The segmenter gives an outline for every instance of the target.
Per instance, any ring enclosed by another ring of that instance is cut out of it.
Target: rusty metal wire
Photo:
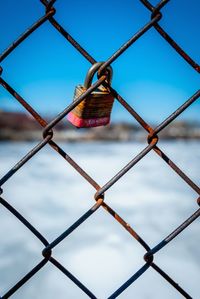
[[[105,81],[106,77],[102,72],[120,56],[142,36],[153,27],[194,70],[200,73],[200,66],[177,44],[159,24],[162,17],[161,10],[170,0],[162,0],[154,7],[148,0],[139,0],[151,13],[150,21],[146,24],[126,42],[109,58],[103,63],[98,72],[98,80],[91,87],[53,119],[50,123],[47,123],[31,106],[19,93],[4,80],[2,74],[4,70],[0,66],[0,84],[31,114],[43,129],[43,139],[0,179],[0,203],[14,216],[35,235],[44,246],[41,261],[4,294],[1,294],[0,298],[5,299],[10,297],[49,262],[56,267],[79,287],[90,298],[97,298],[89,289],[53,257],[53,249],[86,220],[101,207],[123,226],[126,231],[144,248],[146,252],[144,256],[144,265],[117,289],[114,293],[109,296],[109,299],[117,297],[146,271],[150,267],[158,273],[185,298],[193,298],[154,262],[154,255],[176,237],[188,226],[196,219],[200,216],[200,208],[183,223],[159,243],[152,248],[138,235],[136,231],[111,208],[104,200],[104,196],[105,192],[146,155],[152,150],[162,159],[166,162],[171,169],[175,171],[177,175],[197,193],[197,204],[200,205],[200,187],[195,184],[158,146],[159,140],[158,134],[175,119],[186,109],[200,97],[200,89],[187,100],[175,111],[170,115],[160,124],[156,128],[152,128],[122,97],[113,87],[109,86],[111,92],[119,103],[126,109],[147,132],[147,146],[110,180],[102,187],[80,167],[53,139],[53,130],[56,124],[60,122],[66,115],[88,95],[101,84],[108,85]],[[34,226],[11,205],[2,197],[3,191],[2,187],[15,173],[47,144],[48,144],[70,164],[87,182],[93,186],[96,192],[94,198],[96,202],[93,206],[74,223],[52,242],[50,243],[46,239]],[[45,15],[41,18],[29,28],[0,55],[0,63],[21,43],[33,32],[45,22],[50,22],[61,35],[84,57],[93,65],[96,61],[58,22],[54,17],[56,12],[53,6],[56,0],[40,0],[45,9]]]

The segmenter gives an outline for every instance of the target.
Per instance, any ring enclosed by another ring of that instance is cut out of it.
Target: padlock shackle
[[[98,70],[100,67],[104,62],[96,62],[98,63],[94,63],[88,71],[84,82],[84,86],[87,90],[92,84],[92,81],[95,74]],[[111,83],[113,71],[111,66],[108,66],[106,69],[107,72],[108,70],[108,77],[107,79],[108,83]]]

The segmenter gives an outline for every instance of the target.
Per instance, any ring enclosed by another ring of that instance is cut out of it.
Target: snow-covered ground
[[[66,229],[94,204],[94,198],[95,191],[66,161],[47,146],[16,173],[3,187],[4,192],[2,197],[10,203],[38,229],[50,242]],[[105,201],[128,222],[152,248],[190,216],[198,207],[196,202],[197,194],[158,156],[152,151],[112,187],[106,192]],[[103,209],[101,208],[53,250],[53,255],[100,299],[106,298],[137,271],[144,264],[143,257],[145,250]],[[35,265],[41,260],[42,244],[33,235],[2,206],[0,208],[0,297]],[[195,299],[200,298],[200,288],[199,284],[200,270],[200,221],[198,219],[175,239],[155,255],[155,262],[164,270]],[[79,143],[69,144],[60,145],[102,186],[147,145],[140,143]],[[49,263],[18,291],[11,297],[18,299],[41,299],[65,298],[74,299],[89,298],[56,268]],[[118,297],[125,299],[175,299],[184,298],[156,272],[151,268]],[[200,176],[199,170],[200,162],[200,142],[159,142],[160,148],[198,185]],[[33,143],[6,143],[0,143],[0,178],[4,175],[9,169],[33,147]]]

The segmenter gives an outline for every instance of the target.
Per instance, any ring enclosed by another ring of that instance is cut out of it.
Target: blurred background
[[[199,76],[168,44],[156,31],[152,28],[113,63],[113,76],[112,85],[153,128],[172,113],[199,89]],[[46,22],[32,34],[1,63],[3,70],[2,77],[48,122],[72,102],[75,86],[83,83],[90,65],[52,26],[49,22]],[[3,197],[21,213],[51,242],[93,205],[95,190],[66,162],[47,145],[12,177],[3,186]],[[192,214],[197,208],[196,199],[198,195],[167,166],[154,152],[151,152],[106,192],[106,201],[117,212],[153,247]],[[59,261],[101,299],[106,298],[139,269],[143,264],[144,249],[107,213],[100,209],[64,241],[55,248],[53,254]],[[102,186],[146,146],[146,133],[135,120],[116,100],[111,117],[111,124],[105,127],[77,130],[65,118],[56,126],[55,139],[62,148],[90,175]],[[98,61],[105,61],[150,19],[150,12],[138,1],[88,1],[86,2],[57,0],[55,5],[56,11],[55,19]],[[1,205],[0,210],[1,227],[0,232],[1,243],[0,250],[0,297],[41,260],[42,245]],[[4,176],[14,165],[42,139],[41,128],[25,109],[0,85],[0,177]],[[197,185],[199,184],[200,144],[200,101],[198,100],[159,134],[160,139],[159,146]],[[200,255],[197,245],[200,241],[199,232],[199,221],[198,219],[171,243],[156,255],[155,261],[162,268],[194,298],[199,296]],[[186,1],[187,0],[169,2],[162,10],[163,15],[160,24],[168,33],[195,61],[200,62],[199,47],[197,41],[200,4],[198,0]],[[16,1],[8,0],[1,3],[0,20],[0,49],[1,53],[23,32],[46,12],[40,1],[24,0]],[[12,298],[88,298],[71,281],[51,265],[46,265],[42,270],[15,294]],[[120,296],[120,298],[154,299],[159,298],[183,298],[153,270],[150,269]],[[158,1],[151,1],[155,6]],[[150,289],[143,286],[150,285]]]

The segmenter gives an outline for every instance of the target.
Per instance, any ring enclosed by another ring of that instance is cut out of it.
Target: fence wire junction
[[[200,73],[200,67],[169,35],[158,23],[162,18],[161,10],[171,0],[162,0],[155,7],[148,0],[139,0],[150,13],[150,20],[112,55],[101,66],[98,71],[98,80],[85,92],[53,119],[48,124],[41,116],[11,85],[3,79],[3,68],[0,66],[0,84],[32,115],[42,128],[42,132],[43,136],[42,140],[0,179],[0,203],[5,208],[35,235],[44,246],[41,261],[4,294],[0,294],[0,299],[5,299],[10,297],[49,262],[57,268],[67,277],[72,281],[90,298],[98,298],[90,290],[61,264],[58,260],[53,257],[53,249],[68,236],[101,207],[108,213],[142,246],[146,252],[144,256],[144,265],[107,298],[112,299],[117,297],[140,277],[146,271],[151,267],[160,275],[185,298],[193,298],[188,293],[154,262],[155,254],[162,249],[175,238],[195,220],[200,216],[200,208],[159,243],[152,248],[138,235],[136,231],[109,206],[104,200],[104,193],[115,184],[118,180],[152,150],[162,159],[167,163],[169,167],[191,187],[197,194],[197,204],[200,205],[200,189],[159,147],[159,133],[200,97],[200,89],[195,93],[162,122],[156,128],[152,128],[134,109],[114,88],[107,83],[105,70],[109,66],[140,38],[150,30],[154,28],[158,33],[196,72]],[[54,140],[54,134],[53,130],[56,125],[87,96],[91,94],[101,84],[109,88],[115,98],[133,117],[147,133],[147,146],[113,177],[105,185],[101,186],[80,167]],[[7,201],[2,197],[3,191],[2,187],[15,173],[47,144],[54,150],[82,176],[95,190],[95,204],[51,243],[22,215]],[[86,59],[92,64],[97,62],[59,23],[55,18],[56,10],[54,7],[56,0],[40,0],[45,10],[45,14],[29,28],[0,55],[0,63],[17,47],[36,30],[46,22],[48,22]]]

